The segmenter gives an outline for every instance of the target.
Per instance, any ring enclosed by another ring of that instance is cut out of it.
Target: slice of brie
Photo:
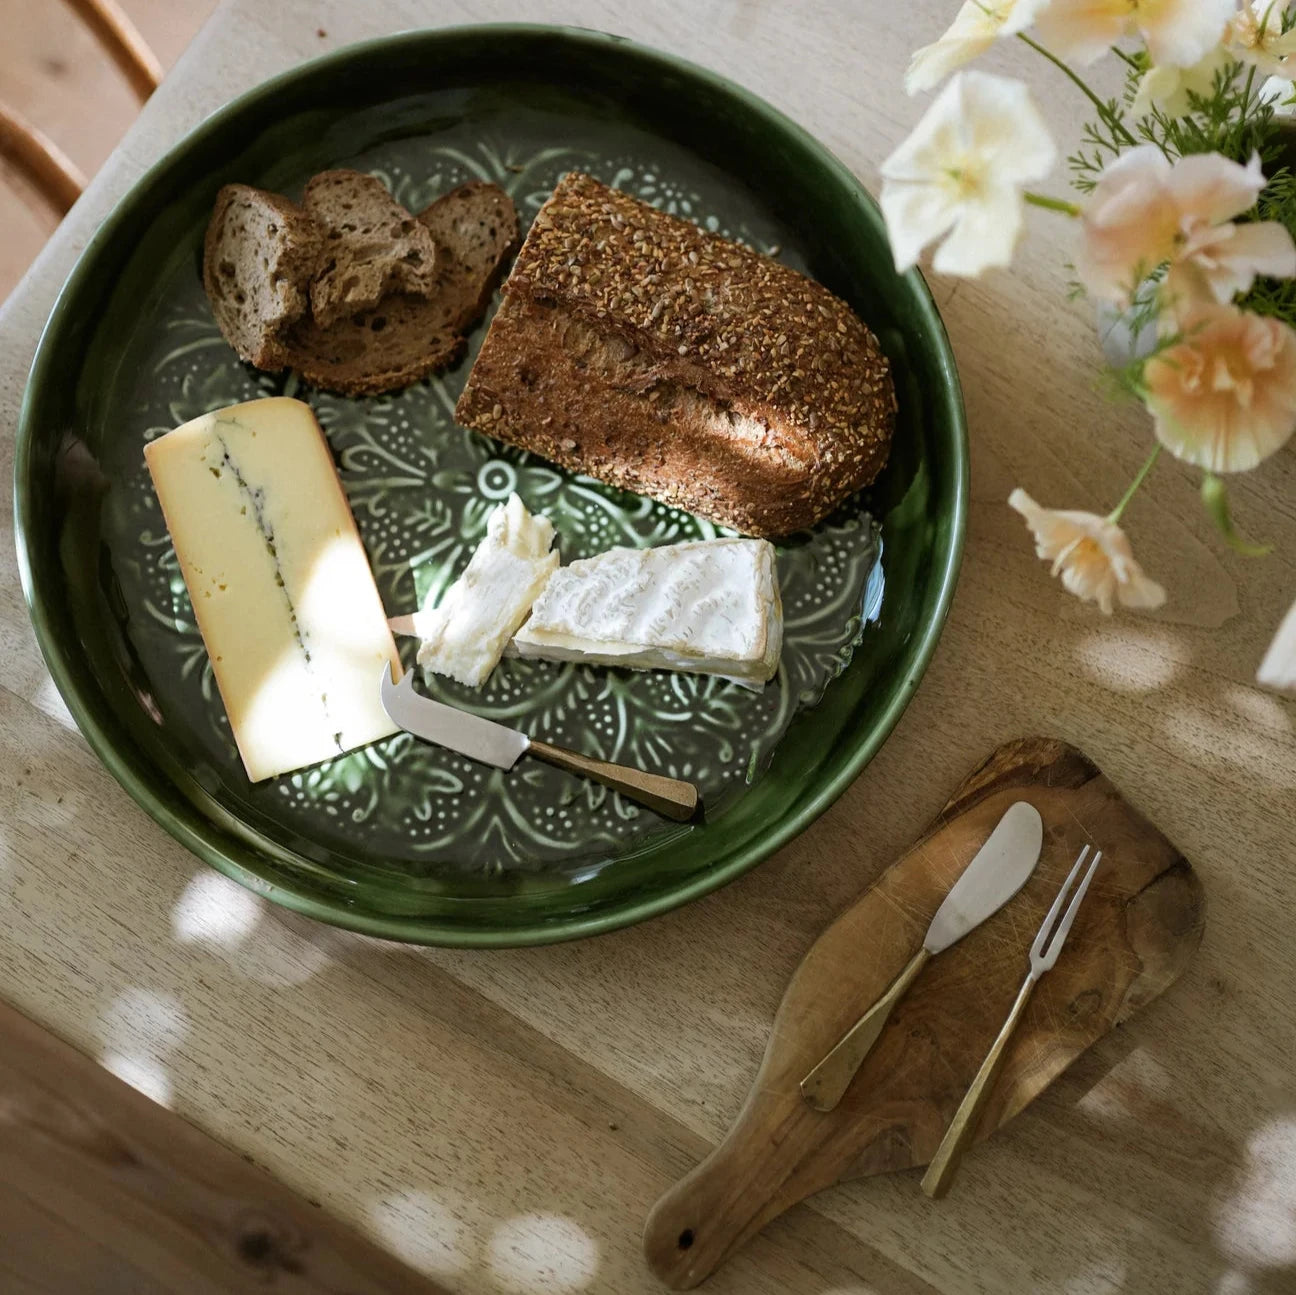
[[[510,643],[509,654],[530,658],[715,674],[757,689],[776,673],[783,633],[774,548],[765,540],[727,538],[642,549],[619,548],[556,570],[536,600],[529,618]]]
[[[559,553],[550,551],[554,536],[553,526],[545,517],[532,515],[515,493],[488,517],[486,535],[473,554],[465,570],[436,606],[426,606],[412,616],[394,618],[389,622],[393,631],[423,639],[417,659],[426,669],[472,687],[481,686],[498,663],[508,641],[525,618],[539,592],[559,565]]]

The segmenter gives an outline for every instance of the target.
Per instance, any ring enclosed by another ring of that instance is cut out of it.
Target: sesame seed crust
[[[668,453],[654,474],[581,464],[580,469],[758,534],[781,534],[816,523],[847,495],[871,481],[885,464],[897,409],[888,363],[872,333],[846,304],[820,284],[772,259],[573,172],[565,176],[538,214],[505,286],[503,315],[515,321],[527,313],[524,300],[582,321],[617,347],[618,364],[603,363],[592,372],[581,358],[563,381],[605,385],[617,395],[612,408],[625,407],[628,397],[649,406],[663,383],[697,392],[720,439],[741,439],[746,461],[763,465],[748,482],[722,471],[723,489],[707,481],[706,445],[693,436],[679,438],[689,461],[672,464]],[[564,443],[552,448],[541,428],[527,432],[536,387],[507,381],[498,348],[508,345],[512,367],[520,362],[521,335],[503,319],[488,335],[457,410],[461,422],[575,466]],[[688,407],[696,424],[701,406],[696,399]],[[640,423],[647,408],[631,413]]]

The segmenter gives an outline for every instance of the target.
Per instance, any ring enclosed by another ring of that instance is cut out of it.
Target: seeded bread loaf
[[[767,257],[664,213],[580,173],[569,173],[541,209],[521,250],[456,410],[460,423],[618,487],[633,490],[757,536],[781,536],[815,524],[849,494],[872,481],[886,462],[896,407],[888,363],[875,338],[849,307],[820,284]]]
[[[380,180],[371,175],[349,170],[334,170],[316,174],[306,185],[302,206],[325,233],[325,258],[310,289],[312,316],[324,328],[345,317],[375,307],[389,292],[429,297],[435,286],[435,246],[430,232],[394,198]]]
[[[465,344],[464,331],[481,316],[498,281],[504,262],[516,246],[519,222],[508,194],[492,184],[472,181],[444,195],[418,216],[419,227],[434,241],[437,271],[430,297],[391,293],[371,308],[340,319],[329,326],[305,317],[290,337],[291,364],[310,383],[345,395],[362,396],[398,389],[444,367],[459,357]]]
[[[281,369],[289,357],[283,339],[288,328],[307,313],[309,285],[318,265],[323,243],[318,226],[302,209],[284,197],[244,185],[232,184],[220,189],[204,240],[203,283],[222,334],[242,359],[264,370]]]

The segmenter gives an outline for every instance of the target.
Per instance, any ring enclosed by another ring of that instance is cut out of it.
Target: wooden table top
[[[1234,508],[1245,530],[1278,545],[1275,557],[1252,562],[1225,551],[1198,506],[1192,474],[1164,461],[1126,519],[1142,561],[1170,590],[1163,613],[1104,620],[1051,582],[1005,498],[1020,483],[1045,504],[1102,509],[1117,500],[1150,444],[1146,418],[1093,390],[1099,351],[1089,311],[1066,303],[1067,223],[1035,211],[1014,269],[976,282],[933,281],[965,382],[973,451],[971,520],[961,585],[936,659],[895,734],[851,790],[809,831],[733,886],[670,916],[604,938],[546,949],[481,953],[401,948],[334,931],[271,909],[198,863],[139,810],[88,750],[52,687],[26,620],[10,535],[0,550],[0,997],[456,1292],[652,1292],[638,1245],[649,1205],[720,1138],[747,1089],[788,976],[820,930],[905,847],[963,776],[1003,739],[1040,731],[1080,745],[1195,864],[1208,892],[1206,939],[1186,977],[1127,1027],[1106,1038],[965,1165],[959,1192],[934,1205],[909,1173],[840,1186],[788,1214],[715,1277],[719,1292],[1272,1292],[1296,1290],[1296,750],[1293,705],[1251,685],[1267,639],[1296,592],[1296,457],[1288,450],[1234,486]],[[900,90],[907,53],[944,29],[954,0],[824,0],[793,6],[766,0],[531,0],[525,17],[613,30],[691,57],[754,88],[811,130],[875,189],[878,165],[923,110]],[[215,106],[274,72],[354,39],[413,26],[519,16],[499,0],[227,2],[195,42],[0,314],[0,471],[11,471],[14,427],[29,360],[58,287],[103,214],[145,167]],[[1013,47],[986,60],[1031,81],[1061,141],[1073,141],[1085,106],[1067,85]]]

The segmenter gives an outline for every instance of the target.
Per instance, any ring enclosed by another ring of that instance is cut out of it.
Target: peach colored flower
[[[1228,51],[1236,58],[1253,65],[1269,76],[1278,76],[1291,80],[1296,69],[1296,29],[1283,33],[1282,26],[1283,3],[1278,0],[1245,0],[1229,24],[1226,38]]]
[[[957,69],[986,51],[998,37],[1014,35],[1026,29],[1049,0],[966,0],[948,30],[935,42],[915,51],[905,77],[906,90],[911,94],[931,89]]]
[[[1264,686],[1275,689],[1296,692],[1296,604],[1294,604],[1285,617],[1272,642],[1257,673],[1257,681]]]
[[[1258,274],[1280,277],[1296,276],[1296,242],[1279,222],[1232,223],[1232,218],[1252,208],[1265,183],[1257,154],[1246,167],[1215,153],[1186,156],[1172,165],[1155,145],[1147,144],[1129,150],[1105,168],[1082,213],[1083,241],[1077,260],[1078,274],[1092,296],[1126,306],[1144,278],[1169,262],[1168,292],[1177,303],[1189,302],[1205,294],[1221,303],[1248,289]]]
[[[1062,511],[1043,508],[1019,487],[1009,496],[1008,504],[1023,516],[1035,539],[1037,556],[1052,561],[1052,575],[1060,575],[1064,587],[1082,600],[1096,602],[1103,613],[1110,616],[1116,601],[1127,608],[1154,609],[1165,602],[1165,589],[1145,575],[1135,559],[1128,539],[1116,522],[1085,511]]]
[[[883,181],[880,204],[892,243],[897,271],[903,272],[915,264],[925,245],[942,238],[932,262],[936,272],[976,277],[987,267],[1008,265],[1022,225],[1021,188],[1045,175],[1053,164],[1057,151],[1024,83],[975,71],[958,73],[933,102],[911,134],[881,165]]]
[[[1054,0],[1038,15],[1037,24],[1041,40],[1057,54],[1090,64],[1125,36],[1139,35],[1146,43],[1153,65],[1193,66],[1220,42],[1236,6],[1236,0]]]
[[[1296,426],[1296,330],[1274,318],[1242,311],[1233,306],[1203,303],[1184,311],[1179,318],[1183,339],[1150,357],[1143,371],[1144,399],[1154,419],[1157,438],[1177,457],[1215,473],[1231,473],[1251,469],[1287,442]]]

